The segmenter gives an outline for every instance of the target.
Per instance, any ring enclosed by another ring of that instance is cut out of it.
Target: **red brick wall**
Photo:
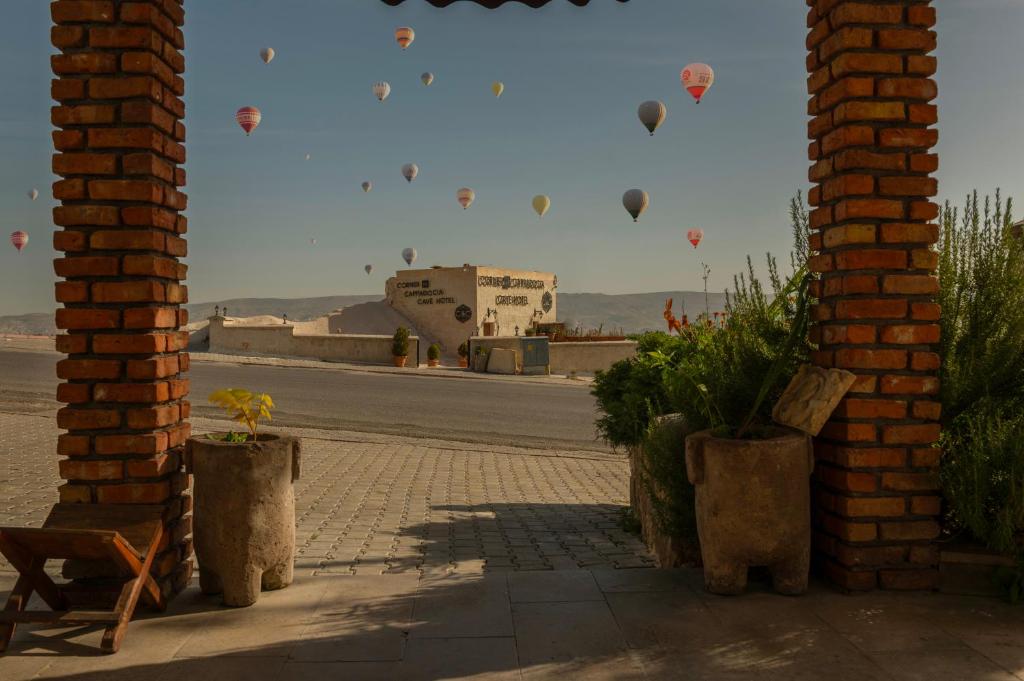
[[[815,544],[827,575],[844,588],[931,588],[937,580],[937,552],[932,542],[939,533],[938,451],[931,446],[939,435],[938,366],[937,254],[932,247],[938,237],[935,172],[939,159],[929,151],[937,141],[934,73],[935,13],[928,0],[808,0],[809,138],[812,219],[812,270],[820,274],[813,338],[821,345],[815,363],[852,370],[859,378],[817,441]]]
[[[59,438],[61,502],[159,504],[165,506],[169,540],[154,568],[168,592],[180,589],[191,573],[190,500],[181,461],[182,444],[190,434],[188,392],[187,334],[178,329],[187,322],[185,268],[178,260],[185,255],[186,197],[179,189],[185,184],[185,129],[180,120],[184,115],[182,0],[59,0],[52,3],[52,43],[61,53],[52,56],[54,109],[54,173],[62,177],[52,188],[61,205],[54,209],[54,247],[65,256],[55,259],[56,299],[64,307],[57,310],[58,350],[69,355],[58,363],[58,400],[68,405],[58,412]]]

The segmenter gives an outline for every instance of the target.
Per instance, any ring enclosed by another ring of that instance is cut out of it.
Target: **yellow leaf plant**
[[[260,419],[272,421],[271,410],[275,407],[270,395],[266,393],[255,393],[242,389],[233,388],[218,390],[210,395],[209,402],[225,410],[234,421],[245,424],[249,430],[253,441],[257,440],[257,435]],[[226,441],[238,442],[233,433],[229,433]]]

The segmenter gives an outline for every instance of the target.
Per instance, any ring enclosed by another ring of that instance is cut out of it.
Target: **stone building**
[[[424,335],[437,340],[447,354],[454,353],[461,342],[474,335],[512,335],[525,333],[526,329],[539,322],[550,322],[556,320],[556,299],[557,277],[551,273],[507,269],[466,264],[460,267],[435,267],[427,269],[400,270],[386,282],[386,299],[389,305],[408,319]]]

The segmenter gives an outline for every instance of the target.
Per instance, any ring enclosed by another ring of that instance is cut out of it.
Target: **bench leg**
[[[7,601],[5,612],[21,612],[25,610],[33,590],[31,580],[24,575],[20,575]],[[0,654],[6,651],[14,635],[16,625],[13,621],[9,623],[0,624]]]

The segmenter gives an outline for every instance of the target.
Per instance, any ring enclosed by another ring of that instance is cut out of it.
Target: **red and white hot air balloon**
[[[13,232],[10,236],[10,240],[13,245],[20,253],[29,242],[29,237],[26,232],[19,230]]]
[[[702,98],[714,83],[714,71],[709,65],[701,63],[694,63],[686,66],[681,73],[681,80],[682,84],[686,89],[695,99],[698,105]]]
[[[468,207],[472,204],[475,199],[475,192],[470,188],[464,187],[457,190],[457,200],[464,210],[469,208]]]
[[[241,108],[237,111],[235,116],[236,120],[240,126],[245,132],[247,136],[260,124],[262,116],[260,110],[255,107],[247,106]]]
[[[407,49],[411,45],[415,38],[415,31],[410,27],[400,27],[395,30],[395,39],[403,50]]]
[[[699,229],[690,229],[687,233],[687,239],[693,246],[696,249],[702,240],[704,236],[703,230]]]

